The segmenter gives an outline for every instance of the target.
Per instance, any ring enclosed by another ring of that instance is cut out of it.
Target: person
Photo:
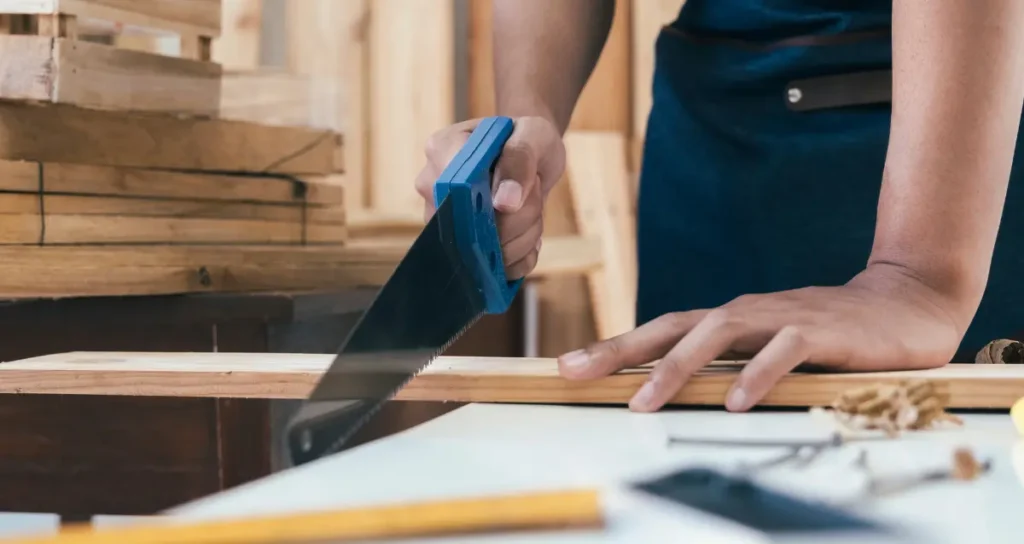
[[[653,99],[645,137],[637,214],[638,250],[637,328],[559,357],[559,372],[567,379],[590,380],[639,364],[656,362],[647,382],[631,397],[631,410],[658,411],[700,368],[725,355],[750,357],[724,399],[727,410],[744,411],[757,404],[780,378],[801,364],[844,372],[930,368],[969,357],[989,341],[1024,332],[1024,157],[1014,161],[1024,93],[1024,3],[1017,0],[922,0],[837,2],[829,0],[687,0],[676,18],[657,36]],[[522,277],[534,267],[541,244],[543,203],[566,166],[562,139],[578,97],[604,45],[615,7],[614,0],[494,0],[494,55],[497,113],[513,118],[516,126],[496,166],[493,199],[509,277]],[[477,122],[469,120],[441,130],[427,144],[427,164],[415,182],[432,214],[430,187]]]

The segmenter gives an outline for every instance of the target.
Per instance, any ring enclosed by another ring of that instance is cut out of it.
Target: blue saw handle
[[[507,281],[494,214],[491,187],[494,167],[506,142],[513,131],[513,121],[506,117],[490,117],[482,120],[458,153],[441,174],[434,186],[434,200],[437,208],[446,199],[452,200],[456,244],[458,251],[471,273],[485,301],[487,314],[502,314],[509,308],[523,280]]]

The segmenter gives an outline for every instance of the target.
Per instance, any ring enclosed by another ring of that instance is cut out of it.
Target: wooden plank
[[[176,218],[236,219],[277,222],[323,224],[345,224],[345,209],[341,206],[322,206],[294,204],[262,203],[250,203],[223,201],[179,200],[110,196],[50,194],[44,194],[40,203],[40,194],[22,193],[0,193],[0,214],[37,214],[42,210],[47,216],[60,215],[146,216]]]
[[[423,209],[422,199],[415,190],[413,182],[425,163],[423,151],[430,134],[455,122],[454,55],[454,0],[374,0],[370,27],[370,65],[372,100],[370,105],[371,147],[370,152],[371,208],[389,214],[422,217]]]
[[[581,489],[565,491],[558,490],[422,501],[238,519],[203,521],[187,523],[158,520],[148,523],[95,531],[89,526],[66,529],[55,535],[15,538],[10,543],[35,544],[128,544],[151,543],[174,544],[215,544],[234,543],[257,544],[332,542],[362,542],[409,537],[484,535],[528,531],[552,531],[602,527],[604,523],[601,496],[598,490]]]
[[[0,39],[0,98],[12,100],[30,100],[68,104],[91,108],[210,115],[216,115],[220,104],[220,67],[214,63],[171,57],[75,40],[37,36],[3,35]]]
[[[569,276],[585,274],[601,266],[603,257],[601,243],[598,239],[575,236],[556,236],[546,238],[540,254],[537,265],[530,275],[531,280],[553,276]],[[403,235],[361,236],[350,234],[346,244],[352,248],[390,248],[394,250],[407,251],[411,246],[415,236]],[[346,224],[351,230],[351,223]]]
[[[266,292],[345,289],[358,286],[379,286],[389,278],[406,250],[399,247],[236,246],[0,246],[0,298],[18,299],[23,298],[154,295],[208,292]]]
[[[349,211],[356,211],[369,205],[370,94],[369,90],[370,52],[369,44],[370,0],[307,0],[287,3],[288,45],[288,70],[309,78],[311,107],[310,118],[317,126],[333,129],[345,135],[346,143],[344,150],[346,202]]]
[[[120,168],[71,164],[0,160],[0,192],[17,192],[55,194],[100,195],[170,199],[250,202],[299,203],[303,201],[316,205],[341,205],[345,199],[342,187],[325,182],[319,176],[303,176],[299,186],[289,179],[252,175],[236,175],[178,172],[129,168]]]
[[[334,130],[340,123],[323,113],[327,104],[338,99],[329,87],[317,83],[310,77],[291,73],[275,68],[263,68],[255,70],[225,72],[221,80],[221,91],[220,118],[248,121],[279,126],[298,126]],[[356,160],[351,151],[351,144],[360,145],[354,135],[350,137],[348,132],[343,132],[349,145],[343,151],[349,155],[345,161]],[[350,164],[348,174],[353,175]]]
[[[344,225],[314,224],[304,225],[300,222],[282,222],[258,220],[131,216],[45,214],[45,221],[37,214],[0,214],[0,245],[40,245],[141,244],[341,244],[347,237]]]
[[[620,132],[568,131],[565,137],[567,171],[578,228],[581,234],[601,240],[603,266],[590,272],[588,278],[599,338],[609,338],[627,332],[635,327],[635,314],[637,279],[637,259],[635,219],[629,185],[630,173],[627,167],[627,140]]]
[[[61,13],[98,21],[90,23],[99,27],[99,21],[106,22],[111,29],[130,32],[153,29],[182,34],[214,37],[219,35],[221,24],[221,0],[58,0],[0,0],[0,13],[13,14],[54,14]]]
[[[265,172],[326,175],[336,172],[335,149],[341,145],[341,136],[334,132],[295,127],[276,127],[238,121],[180,117],[156,114],[98,111],[59,104],[36,105],[14,102],[0,102],[0,159],[79,163],[97,165],[215,171]]]
[[[213,60],[227,69],[237,70],[242,69],[254,69],[259,66],[260,58],[262,13],[263,0],[222,0],[221,16],[223,24],[220,35],[213,43]]]
[[[183,353],[135,352],[71,352],[0,363],[0,389],[1,393],[278,398],[305,398],[332,361],[332,355],[312,354]],[[559,376],[555,359],[441,356],[398,393],[397,399],[423,401],[596,404],[626,404],[648,377],[649,367],[633,368],[605,378],[586,381],[567,380]],[[950,408],[1009,408],[1024,392],[1024,365],[952,364],[930,370],[854,373],[792,373],[783,377],[760,405],[767,406],[825,406],[848,389],[912,379],[929,379],[950,394]],[[670,402],[675,405],[722,405],[726,394],[744,362],[719,361],[697,373]]]

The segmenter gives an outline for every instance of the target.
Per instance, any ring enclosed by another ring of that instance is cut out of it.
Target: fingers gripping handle
[[[507,281],[492,200],[491,185],[494,168],[504,145],[513,131],[513,121],[506,117],[490,117],[482,120],[453,160],[449,163],[434,185],[434,200],[438,208],[445,199],[451,199],[456,231],[456,243],[459,253],[471,272],[486,302],[486,313],[499,314],[507,311],[523,280]]]

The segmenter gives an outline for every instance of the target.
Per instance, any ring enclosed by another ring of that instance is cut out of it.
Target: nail
[[[647,381],[630,401],[630,408],[636,410],[649,411],[652,407],[656,391],[655,390],[655,385],[653,381]]]
[[[728,396],[726,406],[729,411],[741,411],[746,409],[747,397],[746,392],[741,388],[736,386]]]
[[[538,238],[536,245],[536,250],[539,252],[542,246],[542,239],[540,238]]]
[[[516,210],[520,207],[520,202],[522,198],[522,188],[520,184],[513,180],[505,180],[500,183],[494,197],[494,205],[500,206]]]
[[[585,350],[581,349],[563,355],[560,359],[561,363],[570,370],[576,371],[581,370],[589,364],[590,359]]]

